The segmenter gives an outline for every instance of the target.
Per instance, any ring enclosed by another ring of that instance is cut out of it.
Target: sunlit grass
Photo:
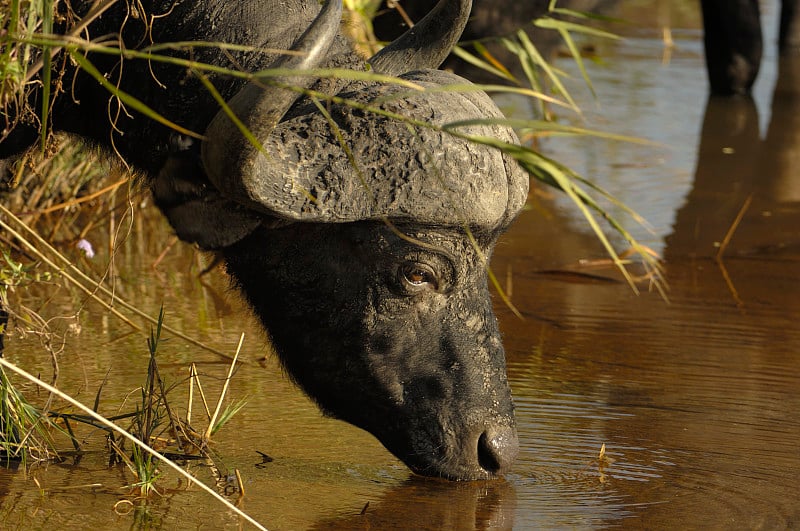
[[[345,21],[345,29],[358,51],[366,56],[371,56],[380,49],[380,45],[374,31],[372,21],[376,14],[381,4],[381,0],[344,0],[343,5],[345,9],[344,13]]]

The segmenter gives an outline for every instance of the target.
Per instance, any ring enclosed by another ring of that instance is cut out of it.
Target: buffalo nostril
[[[515,460],[518,452],[518,439],[514,428],[503,428],[498,430],[490,429],[483,432],[478,440],[477,456],[480,467],[491,475],[497,475],[502,474],[508,471]]]

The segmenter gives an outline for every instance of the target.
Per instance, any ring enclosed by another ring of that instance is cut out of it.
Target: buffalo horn
[[[221,110],[215,116],[206,130],[201,152],[203,164],[211,182],[228,197],[244,199],[242,185],[252,174],[252,169],[263,155],[260,147],[247,139],[225,111]],[[265,142],[286,112],[300,96],[299,92],[280,88],[276,85],[260,82],[256,73],[256,79],[246,84],[227,104],[230,109],[259,142]],[[305,70],[317,67],[325,57],[337,34],[341,19],[342,0],[327,0],[313,22],[291,47],[291,54],[282,55],[271,67],[276,69]],[[316,81],[312,76],[288,76],[279,78],[263,78],[279,85],[307,88]]]
[[[397,75],[416,70],[438,68],[461,36],[469,17],[473,0],[440,0],[436,5],[422,20],[376,54],[368,61],[375,71],[389,75]]]

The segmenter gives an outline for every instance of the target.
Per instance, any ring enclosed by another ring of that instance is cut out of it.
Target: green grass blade
[[[558,29],[558,32],[567,46],[573,59],[578,67],[585,82],[591,93],[593,98],[596,98],[596,93],[590,78],[586,70],[580,51],[576,45],[570,33],[564,29]]]
[[[469,64],[495,75],[500,78],[505,79],[515,84],[519,84],[519,81],[507,70],[501,70],[488,62],[469,52],[459,45],[453,48],[452,53]]]
[[[625,20],[618,18],[596,13],[574,10],[566,8],[556,8],[558,7],[549,10],[550,13],[569,17],[584,20],[589,20],[600,21],[608,23],[625,23]],[[613,35],[617,37],[619,36]]]
[[[220,106],[223,111],[236,126],[245,138],[257,149],[264,154],[265,151],[263,145],[252,133],[233,111],[216,88],[207,77],[201,72],[193,69],[193,72],[203,84],[215,100]]]
[[[580,33],[592,36],[615,40],[619,40],[621,36],[609,32],[588,26],[567,21],[544,17],[534,21],[534,26],[544,29],[550,29],[560,31],[562,30],[570,32]]]
[[[441,129],[450,132],[462,127],[481,125],[489,126],[494,125],[500,125],[524,131],[535,131],[552,136],[589,136],[614,141],[620,141],[644,145],[656,145],[655,143],[642,138],[573,126],[545,120],[516,119],[500,118],[475,118],[477,119],[455,121],[442,125]]]
[[[48,130],[51,90],[52,66],[51,47],[45,46],[42,50],[43,65],[42,90],[42,108],[40,140],[42,154],[46,149],[46,143]],[[44,0],[42,4],[42,28],[44,32],[51,33],[53,25],[53,0]]]
[[[579,108],[569,93],[552,67],[545,61],[528,36],[523,30],[517,31],[517,37],[527,55],[548,77],[557,91],[568,101],[570,105],[576,112],[580,113]]]

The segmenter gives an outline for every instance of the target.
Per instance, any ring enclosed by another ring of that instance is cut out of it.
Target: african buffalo
[[[502,117],[488,96],[455,75],[436,70],[462,32],[470,12],[470,0],[441,0],[420,23],[365,62],[340,33],[341,0],[327,0],[322,8],[316,0],[161,0],[121,1],[97,17],[91,12],[99,3],[74,0],[58,15],[61,21],[92,17],[86,35],[131,50],[171,42],[169,56],[249,72],[279,67],[282,78],[259,74],[247,79],[187,66],[89,51],[87,57],[107,81],[187,131],[181,133],[140,113],[134,105],[121,106],[95,78],[62,54],[54,57],[54,88],[65,91],[55,99],[49,121],[52,130],[75,133],[118,155],[145,174],[160,209],[183,240],[220,253],[235,284],[260,318],[289,374],[325,413],[366,429],[417,473],[459,480],[490,478],[508,471],[518,451],[513,405],[505,371],[504,353],[487,286],[487,261],[497,239],[522,208],[528,191],[528,175],[506,154],[462,137],[467,134],[512,143],[517,141],[511,129],[483,122],[444,131],[443,124],[469,119]],[[0,149],[0,158],[15,154],[35,141],[39,131],[10,106]],[[406,85],[342,75],[342,69],[396,76]],[[27,103],[36,110],[43,93],[34,90]],[[199,42],[229,43],[240,47],[206,46]],[[340,75],[326,75],[319,68],[339,68]],[[208,84],[213,85],[228,107],[222,107]],[[436,90],[458,84],[464,91]],[[317,68],[313,77],[296,73]],[[250,130],[256,138],[247,140],[242,129]]]

